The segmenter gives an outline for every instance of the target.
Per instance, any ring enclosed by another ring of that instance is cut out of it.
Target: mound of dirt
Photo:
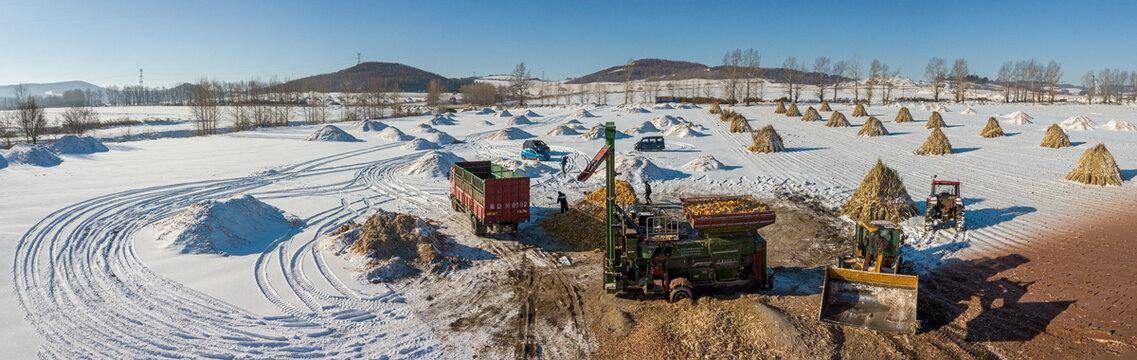
[[[57,154],[89,154],[99,152],[106,152],[110,150],[100,141],[92,137],[81,137],[74,135],[65,135],[48,146],[49,150]]]
[[[359,122],[355,127],[356,130],[365,132],[372,131],[381,131],[389,127],[389,126],[381,122],[372,120],[365,120]]]
[[[357,265],[362,271],[358,276],[361,281],[376,283],[404,278],[426,272],[439,274],[449,269],[461,267],[469,263],[469,260],[443,255],[454,248],[453,242],[440,232],[438,228],[421,218],[410,215],[379,210],[362,224],[349,222],[323,238],[325,249],[337,255],[344,256],[352,263]]]
[[[486,140],[496,140],[500,141],[509,140],[517,140],[533,138],[536,136],[523,130],[512,127],[507,127],[485,137]]]
[[[62,160],[52,152],[42,146],[26,144],[19,144],[14,146],[4,154],[4,158],[6,158],[7,162],[13,165],[19,164],[46,167],[55,166],[61,164]]]
[[[570,116],[570,118],[575,119],[586,118],[590,118],[597,117],[588,111],[584,109],[578,109],[573,112]]]
[[[421,138],[428,140],[437,144],[444,145],[453,144],[459,142],[457,139],[446,133],[438,130],[434,130],[429,132],[426,132],[420,135]]]
[[[345,142],[356,142],[361,141],[343,130],[333,125],[326,125],[304,139],[304,141],[322,141]]]
[[[658,166],[648,158],[638,155],[618,155],[616,159],[616,170],[620,179],[639,184],[645,181],[654,182],[669,180],[685,177],[687,175],[679,171],[663,168]]]
[[[695,173],[722,170],[725,166],[711,155],[703,155],[681,166],[679,170]]]
[[[495,115],[493,116],[497,117],[506,118],[514,116],[507,110],[502,110]]]
[[[420,138],[416,138],[401,146],[402,149],[407,150],[415,151],[419,150],[423,150],[442,149],[439,145],[430,141]]]
[[[533,122],[523,115],[514,116],[509,118],[503,125],[509,126],[513,126],[526,125],[533,124]]]
[[[676,125],[681,123],[681,120],[677,118],[670,115],[658,115],[649,122],[654,125],[656,128],[661,129]]]
[[[638,125],[628,129],[624,131],[624,133],[631,134],[639,134],[651,132],[659,132],[659,129],[650,121],[646,121]]]
[[[604,125],[598,124],[585,133],[580,136],[582,139],[589,140],[595,140],[604,138]],[[630,138],[631,136],[627,134],[617,131],[615,134],[615,139],[621,139]]]
[[[413,137],[404,133],[400,130],[396,128],[392,127],[387,127],[378,133],[376,136],[383,139],[395,141],[405,141],[413,139]]]
[[[579,135],[580,133],[571,127],[563,124],[556,127],[549,131],[546,135],[553,136],[562,136],[575,135]]]
[[[201,201],[175,216],[160,223],[160,231],[156,240],[165,243],[165,248],[170,248],[185,254],[245,255],[258,253],[279,238],[288,234],[293,228],[301,223],[299,219],[290,215],[247,194],[239,194],[225,199]]]
[[[1137,126],[1135,126],[1131,123],[1121,120],[1111,120],[1100,128],[1104,130],[1117,131],[1122,131],[1126,132],[1137,131]]]
[[[466,160],[448,151],[437,150],[433,150],[423,154],[414,161],[398,169],[399,173],[407,175],[438,177],[445,177],[455,162],[462,162]]]
[[[1081,131],[1090,130],[1097,126],[1090,118],[1086,116],[1078,115],[1077,116],[1073,116],[1063,121],[1060,125],[1064,130],[1069,131]]]
[[[666,136],[681,137],[695,137],[704,136],[706,135],[695,130],[690,125],[678,124],[677,125],[673,125],[664,130],[662,134]]]

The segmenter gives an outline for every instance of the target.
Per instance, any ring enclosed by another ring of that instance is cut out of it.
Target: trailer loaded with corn
[[[518,231],[520,223],[529,220],[530,179],[504,167],[487,161],[455,162],[450,170],[450,199],[453,209],[464,214],[469,220],[472,232],[476,235],[514,233]]]

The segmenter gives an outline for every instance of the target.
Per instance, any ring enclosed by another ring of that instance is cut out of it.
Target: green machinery
[[[766,240],[756,233],[758,229],[774,223],[776,219],[774,211],[763,211],[708,215],[697,215],[688,210],[687,204],[694,201],[727,200],[731,198],[697,198],[683,199],[685,221],[676,221],[663,216],[658,208],[640,205],[621,208],[615,204],[615,127],[613,121],[605,124],[605,145],[576,179],[583,182],[596,173],[601,163],[606,165],[606,181],[604,263],[605,290],[609,293],[637,291],[652,295],[666,295],[673,301],[691,297],[694,287],[711,286],[730,286],[755,284],[767,289],[773,286],[773,273],[768,267],[766,253]]]
[[[918,276],[900,274],[907,266],[900,254],[900,248],[904,245],[905,236],[901,228],[894,223],[887,221],[873,221],[868,223],[858,222],[851,254],[838,256],[836,267],[828,267],[826,271],[819,317],[821,321],[860,328],[910,334],[915,332],[917,313]]]

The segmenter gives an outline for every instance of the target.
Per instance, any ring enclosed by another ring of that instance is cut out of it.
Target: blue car
[[[542,161],[546,161],[550,160],[550,149],[542,140],[526,140],[523,144],[521,155],[523,159],[536,159]]]
[[[641,138],[634,146],[634,150],[642,152],[647,151],[664,151],[665,145],[664,138],[660,136],[649,136]]]

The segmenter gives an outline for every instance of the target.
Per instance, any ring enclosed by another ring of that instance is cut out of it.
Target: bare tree
[[[1133,91],[1133,94],[1131,96],[1131,103],[1137,103],[1137,71],[1131,71],[1129,79],[1130,83],[1130,87]]]
[[[1044,75],[1048,89],[1048,103],[1054,103],[1057,84],[1060,80],[1063,74],[1060,64],[1053,60],[1051,60],[1048,64],[1045,70]]]
[[[757,87],[760,82],[759,78],[760,72],[760,65],[761,57],[759,52],[752,48],[747,48],[742,55],[743,75],[745,87],[745,93],[744,100],[748,106],[754,98],[757,91]]]
[[[941,58],[934,57],[929,60],[925,70],[925,77],[932,82],[933,96],[934,101],[939,101],[939,94],[943,88],[944,82],[947,72],[946,61]]]
[[[219,107],[215,99],[213,91],[213,84],[203,77],[198,83],[192,86],[191,95],[190,110],[192,115],[198,122],[198,134],[213,134],[217,133],[217,127],[219,112]]]
[[[531,75],[530,71],[523,61],[516,65],[512,73],[512,78],[511,91],[515,99],[517,99],[522,106],[526,105],[526,100],[531,82]]]
[[[866,96],[867,102],[871,104],[874,92],[874,88],[881,84],[882,78],[888,70],[888,66],[877,59],[873,59],[869,68],[869,76],[866,82]]]
[[[1101,96],[1104,104],[1110,103],[1113,92],[1113,75],[1111,70],[1108,68],[1100,71],[1097,78]]]
[[[1096,83],[1096,79],[1095,75],[1093,71],[1089,71],[1082,76],[1083,93],[1086,95],[1087,103],[1092,104],[1095,93]]]
[[[428,106],[435,108],[440,108],[441,102],[442,84],[436,79],[432,79],[429,83],[428,88],[428,92],[426,100]]]
[[[71,106],[60,115],[62,119],[61,124],[65,131],[69,133],[81,136],[87,131],[94,127],[98,122],[97,114],[88,106]]]
[[[822,56],[816,59],[814,63],[813,70],[817,75],[817,82],[818,91],[817,91],[819,102],[824,101],[824,97],[825,89],[828,84],[828,80],[826,76],[830,71],[830,58]]]
[[[635,59],[629,58],[627,62],[622,69],[624,77],[623,86],[624,84],[624,105],[630,104],[631,100],[632,85],[631,80]]]
[[[838,94],[842,87],[843,84],[842,77],[843,79],[848,71],[848,63],[843,60],[835,62],[832,68],[830,75],[834,77],[833,87],[833,100],[837,102]]]
[[[4,137],[5,143],[4,148],[9,149],[13,146],[13,139],[18,135],[13,129],[15,126],[18,111],[6,111],[1,113],[0,114],[0,137]]]
[[[998,74],[997,81],[1002,88],[1004,96],[1004,103],[1009,102],[1011,93],[1012,83],[1011,79],[1013,68],[1013,62],[1006,62],[1001,66]]]
[[[741,67],[743,63],[743,54],[741,48],[725,52],[722,60],[723,64],[721,73],[723,77],[723,95],[730,104],[736,104],[743,74]]]
[[[887,72],[887,65],[885,68],[885,73],[883,101],[886,103],[890,101],[892,93],[899,75],[900,71],[899,67],[890,73]]]
[[[39,138],[43,133],[47,126],[46,116],[43,109],[39,105],[36,98],[28,93],[26,85],[22,84],[16,86],[15,90],[15,94],[17,113],[17,124],[23,133],[27,141],[33,145],[37,143]]]
[[[797,102],[795,91],[801,74],[797,72],[799,66],[796,57],[791,56],[784,61],[782,66],[783,68],[784,78],[787,83],[787,98],[792,102]]]
[[[961,59],[956,59],[953,65],[951,74],[954,84],[954,93],[956,102],[963,102],[965,99],[966,90],[968,86],[968,77],[970,74],[966,60],[959,58]]]
[[[854,98],[854,102],[859,104],[860,88],[859,84],[861,80],[862,70],[859,55],[855,55],[848,61],[847,65],[848,73],[853,80]]]

